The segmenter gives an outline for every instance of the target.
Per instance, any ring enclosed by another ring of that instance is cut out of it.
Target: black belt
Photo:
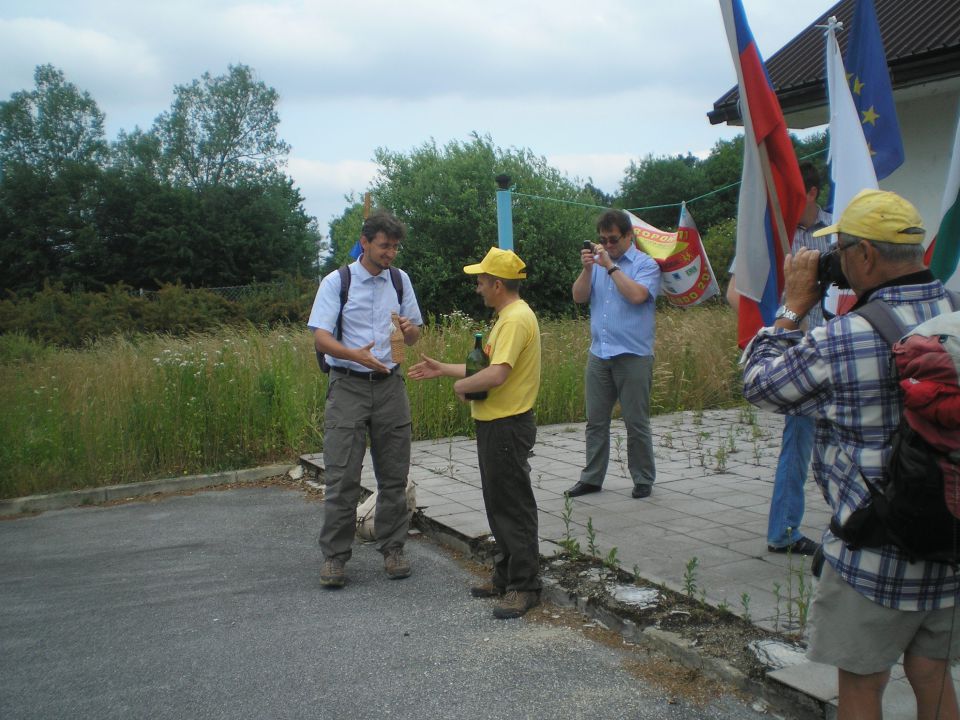
[[[372,382],[376,382],[384,380],[395,374],[399,369],[399,365],[396,365],[387,373],[372,371],[363,372],[337,366],[331,366],[331,370],[347,376],[363,379]]]

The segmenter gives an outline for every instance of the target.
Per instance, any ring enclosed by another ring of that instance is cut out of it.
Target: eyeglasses
[[[381,251],[391,251],[396,253],[401,251],[404,247],[400,244],[375,244],[374,247]]]
[[[842,242],[838,241],[836,248],[837,252],[841,252],[855,246],[861,242],[861,238],[853,238],[846,242]]]
[[[610,236],[598,235],[598,242],[602,245],[615,245],[619,243],[623,237],[623,235]]]

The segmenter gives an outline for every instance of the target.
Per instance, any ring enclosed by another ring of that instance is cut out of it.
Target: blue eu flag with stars
[[[845,60],[845,65],[853,98],[859,113],[866,141],[871,152],[877,179],[885,178],[904,162],[904,153],[900,130],[893,99],[889,73],[873,0],[857,0],[850,40]]]

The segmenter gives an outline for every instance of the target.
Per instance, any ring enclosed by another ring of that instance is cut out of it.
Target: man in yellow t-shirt
[[[426,356],[408,371],[408,378],[421,380],[443,376],[459,378],[453,386],[459,400],[466,401],[466,393],[489,392],[486,399],[469,401],[476,428],[478,458],[487,519],[497,544],[497,552],[491,583],[470,589],[474,597],[500,597],[493,613],[499,619],[520,617],[539,602],[540,591],[537,508],[531,485],[528,459],[536,438],[536,424],[533,410],[540,384],[541,355],[539,327],[536,316],[519,294],[520,281],[526,278],[525,263],[511,251],[492,248],[480,263],[464,267],[465,273],[477,276],[477,292],[498,315],[485,350],[489,358],[489,366],[468,377],[465,364],[443,363]]]

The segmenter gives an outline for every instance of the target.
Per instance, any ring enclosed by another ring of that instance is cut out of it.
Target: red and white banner
[[[696,226],[684,203],[676,232],[665,232],[650,225],[638,217],[628,212],[633,226],[635,243],[638,249],[646,253],[657,262],[661,270],[661,293],[673,305],[681,307],[692,307],[719,293],[719,288]]]

